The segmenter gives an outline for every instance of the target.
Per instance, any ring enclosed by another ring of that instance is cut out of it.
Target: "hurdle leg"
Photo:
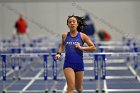
[[[11,57],[11,65],[13,72],[12,76],[13,75],[12,79],[15,80],[16,79],[15,70],[16,65],[15,64],[15,58],[13,57]]]
[[[15,57],[11,56],[11,65],[13,72],[12,76],[13,75],[12,79],[15,80],[16,80],[16,71],[18,71],[18,67],[16,65],[16,61],[17,61]]]
[[[99,70],[100,70],[99,59],[99,55],[94,55],[95,60],[94,63],[94,72],[96,83],[96,87],[95,92],[97,93],[101,93],[101,91],[100,88],[101,90],[100,85],[100,74],[101,74]]]
[[[2,71],[3,81],[6,81],[6,55],[1,55],[2,59]]]
[[[134,60],[133,58],[134,62],[134,69],[137,69],[138,65],[138,55],[134,55]],[[138,48],[137,47],[133,47],[135,48],[133,49],[136,54],[138,52]]]
[[[97,79],[98,83],[97,81],[98,87],[98,93],[102,93],[101,83],[102,75],[102,68],[101,70],[102,59],[101,61],[102,57],[100,54],[98,57],[98,81]]]
[[[102,60],[101,64],[102,76],[103,84],[101,85],[104,85],[104,81],[106,78],[106,59],[105,55],[102,55],[102,59],[101,62]],[[102,89],[102,92],[105,92],[105,89]]]
[[[2,71],[3,83],[2,81],[3,85],[2,83],[3,87],[2,85],[3,89],[3,93],[7,92],[6,91],[5,87],[7,86],[5,85],[6,79],[6,55],[1,55],[2,61]]]
[[[44,79],[46,82],[45,81],[46,90],[45,88],[45,93],[48,93],[47,85],[48,73],[48,69],[47,65],[48,57],[50,55],[43,55],[44,67]]]
[[[20,59],[20,57],[17,58],[18,64],[18,80],[22,80],[21,79],[20,73],[21,74],[22,63]]]
[[[52,64],[53,74],[53,80],[57,80],[57,61],[54,59],[55,55],[56,54],[52,54],[53,66]]]
[[[101,65],[102,75],[102,79],[105,79],[106,77],[106,69],[104,68],[106,68],[105,55],[102,55],[102,60]]]

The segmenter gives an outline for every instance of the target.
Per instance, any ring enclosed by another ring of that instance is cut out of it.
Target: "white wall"
[[[87,12],[89,13],[91,17],[95,24],[96,30],[103,29],[101,28],[105,29],[111,33],[113,39],[116,40],[121,39],[122,35],[122,33],[125,33],[134,36],[135,34],[138,35],[140,34],[139,28],[140,30],[140,10],[139,12],[140,5],[140,1],[133,1],[135,2],[129,1],[109,1],[111,0],[104,2],[97,2],[99,1],[93,2],[73,2],[75,3],[69,2],[31,2],[25,3],[21,2],[5,3],[4,7],[2,2],[1,4],[0,2],[0,37],[9,36],[11,36],[12,33],[14,28],[14,22],[17,20],[18,16],[16,12],[20,13],[20,12],[24,13],[27,17],[28,19],[28,23],[30,31],[30,33],[33,37],[36,36],[44,36],[44,35],[48,36],[52,35],[53,36],[60,34],[68,30],[66,23],[67,18],[68,16],[73,14],[82,16]],[[39,24],[44,27],[39,28]],[[7,8],[7,6],[11,8],[12,8],[12,10]]]

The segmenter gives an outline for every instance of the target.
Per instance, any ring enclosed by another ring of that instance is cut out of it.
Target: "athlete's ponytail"
[[[69,18],[74,17],[77,19],[78,26],[77,29],[78,32],[85,32],[83,30],[86,25],[85,19],[82,17],[77,16],[73,15],[72,16],[68,16],[67,23],[68,26],[68,22]]]

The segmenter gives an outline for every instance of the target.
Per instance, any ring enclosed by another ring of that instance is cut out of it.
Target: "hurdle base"
[[[47,90],[46,88],[45,93],[48,93],[48,89]]]
[[[97,89],[96,88],[95,93],[98,93],[100,91]]]
[[[6,90],[3,90],[2,93],[6,93]]]
[[[18,80],[21,80],[21,77],[18,77]]]
[[[14,75],[12,79],[15,80],[16,80],[16,77]]]
[[[105,91],[106,90],[102,89],[102,93],[105,93]]]
[[[56,93],[57,91],[57,89],[55,89],[54,88],[53,93]]]

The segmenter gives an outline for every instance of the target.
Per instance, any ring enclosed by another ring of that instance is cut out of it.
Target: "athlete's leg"
[[[64,70],[64,74],[66,78],[67,82],[67,87],[68,85],[67,89],[67,93],[73,93],[73,91],[75,87],[75,73],[73,69],[71,68],[65,68]]]
[[[84,71],[77,71],[79,72],[75,72],[75,87],[78,92],[78,93],[82,93],[83,87],[83,81]]]

